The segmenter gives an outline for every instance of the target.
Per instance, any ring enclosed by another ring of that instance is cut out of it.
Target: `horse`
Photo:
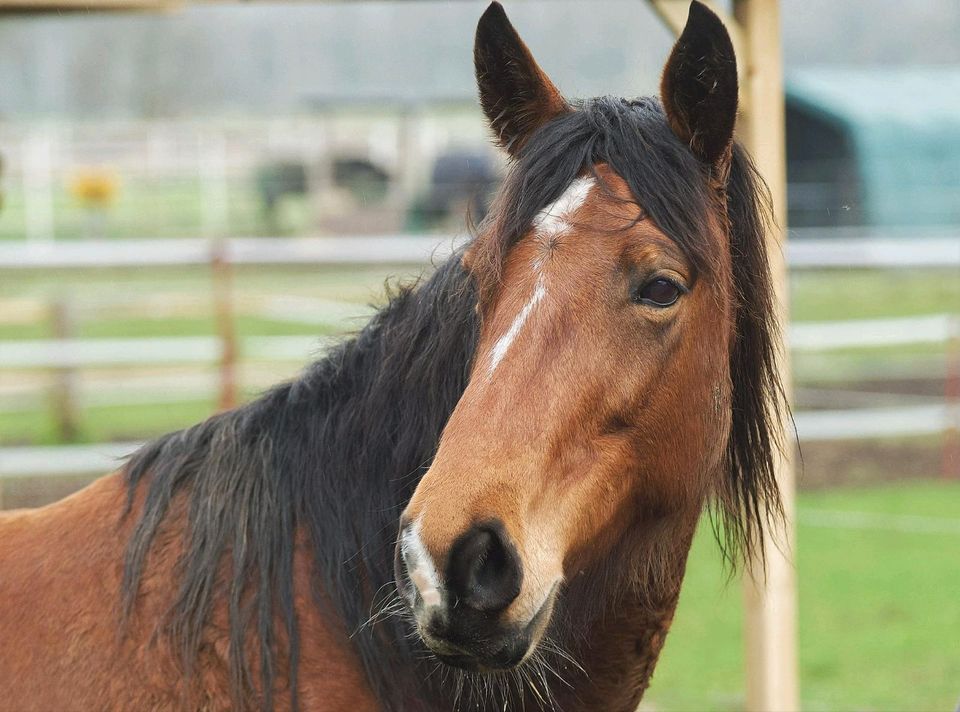
[[[429,711],[459,709],[633,710],[647,687],[674,614],[694,531],[709,510],[723,552],[734,564],[763,551],[764,526],[782,512],[773,468],[785,406],[777,372],[778,327],[765,242],[769,197],[746,151],[733,139],[738,97],[736,58],[724,24],[702,4],[693,1],[685,28],[668,56],[658,98],[566,100],[539,66],[498,3],[491,4],[478,23],[474,52],[480,104],[511,166],[495,203],[470,242],[418,283],[395,289],[371,322],[292,379],[242,406],[144,445],[114,472],[52,506],[3,514],[0,524],[0,706],[15,710],[262,709]]]

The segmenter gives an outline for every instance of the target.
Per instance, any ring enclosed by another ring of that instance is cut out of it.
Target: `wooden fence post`
[[[799,702],[796,574],[793,561],[795,546],[794,517],[795,503],[792,428],[784,422],[785,448],[775,468],[783,500],[785,520],[782,531],[766,531],[766,571],[753,561],[744,578],[746,669],[746,710],[753,712],[785,712],[799,709]],[[779,0],[734,0],[733,11],[741,30],[743,55],[738,60],[745,63],[745,105],[740,124],[740,134],[770,189],[777,226],[768,234],[768,251],[784,332],[789,322],[787,266],[785,262],[786,240],[786,185],[785,118]],[[787,395],[792,398],[789,352],[783,344],[779,364],[779,370]]]
[[[76,441],[79,431],[79,407],[77,389],[78,374],[75,367],[67,365],[54,369],[52,389],[52,403],[59,439],[64,442]],[[69,295],[63,293],[51,303],[51,317],[54,337],[65,347],[66,343],[76,335],[75,312]]]
[[[236,406],[238,402],[237,371],[238,350],[233,300],[232,267],[229,257],[227,245],[225,239],[217,239],[212,242],[211,253],[211,275],[216,325],[221,347],[219,367],[220,371],[220,384],[218,410],[227,410]]]
[[[771,193],[776,225],[768,234],[768,253],[780,311],[779,317],[785,333],[789,322],[787,269],[785,261],[786,241],[786,184],[785,121],[779,0],[733,0],[733,17],[728,16],[714,0],[705,0],[722,18],[730,31],[737,55],[740,81],[740,115],[737,134],[749,150]],[[794,492],[792,425],[784,422],[785,450],[776,462],[776,473],[783,499],[785,522],[782,531],[766,531],[766,572],[752,561],[744,578],[746,665],[746,709],[751,712],[782,712],[799,708],[799,692],[797,650],[797,606],[796,577],[792,559],[794,548]],[[688,0],[648,0],[664,22],[678,33],[682,28],[690,6]],[[784,344],[778,366],[787,397],[792,397],[789,354]]]

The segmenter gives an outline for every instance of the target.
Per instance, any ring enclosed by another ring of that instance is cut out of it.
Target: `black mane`
[[[350,339],[308,368],[297,380],[275,388],[249,404],[153,442],[135,454],[125,469],[131,497],[141,481],[148,488],[146,503],[126,553],[124,591],[128,608],[132,605],[148,549],[175,493],[189,487],[189,534],[179,591],[170,617],[169,631],[187,666],[196,658],[202,628],[210,614],[219,562],[229,552],[233,571],[229,589],[232,642],[232,685],[237,705],[250,697],[251,681],[242,646],[244,630],[239,614],[242,595],[254,592],[256,625],[261,645],[263,690],[271,691],[277,645],[272,620],[278,610],[286,622],[292,669],[296,667],[297,639],[292,603],[293,530],[304,526],[315,553],[318,584],[331,598],[350,635],[369,618],[374,594],[392,580],[392,554],[400,513],[431,460],[442,429],[465,387],[476,335],[473,288],[455,257],[418,288],[402,289],[356,338]],[[376,636],[364,628],[353,639],[375,690],[383,699],[403,699],[396,680],[385,681],[381,672],[409,656],[404,635],[378,627]]]
[[[261,708],[269,709],[278,659],[288,660],[294,689],[299,643],[293,609],[292,568],[295,529],[307,533],[316,559],[316,584],[330,599],[353,643],[384,709],[434,708],[446,709],[436,680],[426,681],[432,666],[417,659],[417,641],[408,641],[404,622],[393,618],[373,628],[364,627],[381,589],[392,590],[392,553],[399,516],[434,455],[442,429],[465,388],[476,343],[478,295],[497,279],[497,265],[539,210],[558,197],[574,178],[603,161],[625,179],[645,214],[680,245],[697,269],[709,270],[714,259],[705,239],[708,211],[716,209],[708,171],[671,133],[657,100],[597,99],[545,125],[530,139],[512,169],[496,209],[484,229],[495,231],[491,251],[481,256],[492,269],[478,271],[480,284],[462,268],[458,253],[418,287],[399,291],[359,335],[343,343],[290,383],[279,386],[249,404],[153,442],[136,453],[125,467],[131,504],[137,487],[146,487],[146,499],[126,553],[123,588],[126,611],[132,611],[147,554],[176,494],[185,493],[188,516],[178,592],[166,626],[189,674],[214,602],[218,568],[225,559],[230,563],[227,595],[231,636],[231,686],[237,708],[254,704],[252,673],[243,650],[244,637],[254,625],[260,645]],[[734,383],[734,427],[729,446],[730,474],[718,489],[732,550],[754,548],[763,516],[779,507],[771,460],[777,425],[770,404],[780,392],[773,365],[775,325],[764,244],[765,193],[746,155],[736,149],[727,192],[736,285],[741,287],[737,335],[731,366]],[[278,614],[287,629],[281,638],[272,623]]]

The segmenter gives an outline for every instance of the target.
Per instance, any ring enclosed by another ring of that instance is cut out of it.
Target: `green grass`
[[[909,270],[858,270],[798,271],[791,274],[790,285],[792,319],[796,321],[826,321],[846,319],[886,318],[939,313],[960,313],[960,279],[954,269],[913,269]],[[909,245],[905,241],[904,250],[909,250]]]
[[[797,561],[799,588],[801,695],[804,710],[952,710],[960,696],[960,607],[958,603],[960,535],[809,526],[801,522],[798,528]],[[710,531],[701,531],[692,550],[676,619],[646,700],[656,710],[736,710],[744,708],[741,591],[738,580],[728,584]],[[960,522],[960,483],[914,482],[875,487],[799,494],[799,511],[832,510],[949,518]]]
[[[75,442],[135,441],[155,436],[191,425],[204,419],[215,412],[215,403],[211,400],[196,400],[176,403],[123,405],[119,406],[92,406],[85,409]],[[60,444],[61,440],[52,411],[41,398],[40,408],[23,412],[0,412],[0,445],[51,445]]]
[[[216,333],[209,272],[204,268],[189,268],[69,270],[5,272],[0,280],[0,299],[31,299],[51,303],[63,299],[79,306],[75,336],[90,338],[114,338],[210,335]],[[366,313],[368,304],[381,304],[385,298],[384,282],[389,278],[392,283],[413,280],[423,271],[421,267],[408,265],[370,267],[240,267],[234,273],[234,292],[240,298],[251,296],[298,296],[357,304],[357,313]],[[133,300],[168,295],[192,300],[198,315],[156,317],[149,314],[116,316],[111,314],[111,299],[118,294]],[[328,335],[331,329],[321,326],[243,314],[237,316],[237,332],[242,336],[295,335],[303,334]],[[52,320],[43,319],[20,324],[19,320],[4,322],[0,313],[0,340],[52,338]]]
[[[204,223],[202,183],[198,178],[143,178],[120,182],[113,204],[100,216],[94,217],[70,191],[69,181],[53,185],[52,194],[55,238],[62,240],[90,238],[94,237],[132,239],[143,237],[196,237],[202,235]],[[263,210],[261,199],[251,175],[246,179],[232,179],[228,185],[228,200],[225,229],[231,235],[270,235],[278,233],[304,233],[310,230],[310,215],[306,199],[302,196],[286,196],[280,206],[281,220],[278,226],[270,225]],[[3,210],[0,214],[0,240],[20,240],[24,239],[25,205],[22,190],[17,186],[11,186],[5,191]]]

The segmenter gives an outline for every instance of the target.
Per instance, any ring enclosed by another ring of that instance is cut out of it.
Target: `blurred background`
[[[385,279],[415,279],[468,235],[465,216],[481,219],[504,171],[475,102],[471,48],[482,1],[143,6],[158,12],[37,14],[25,3],[0,14],[0,504],[7,509],[46,503],[79,488],[142,440],[195,422],[294,375],[332,339],[360,328],[384,295]],[[953,0],[783,0],[792,361],[796,423],[802,451],[798,503],[801,694],[805,710],[952,709],[960,693],[960,145],[960,4]],[[673,36],[641,0],[512,0],[506,9],[542,65],[568,97],[653,94]],[[644,708],[741,710],[744,703],[739,589],[729,584],[708,530],[694,547],[678,618]]]

